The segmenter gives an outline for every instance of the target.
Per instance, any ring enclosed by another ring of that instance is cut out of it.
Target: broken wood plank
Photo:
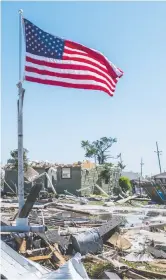
[[[75,207],[71,208],[57,204],[58,203],[53,202],[53,203],[44,204],[43,207],[44,209],[51,205],[58,209],[72,212],[79,213],[79,214],[92,215],[90,212],[81,210],[74,209],[74,208]]]
[[[110,195],[109,195],[97,184],[95,184],[95,188],[96,186],[99,191],[100,189],[100,193],[101,191],[105,196],[110,197]]]
[[[163,273],[154,272],[146,270],[136,269],[137,268],[132,268],[132,271],[136,272],[138,274],[142,275],[151,279],[152,278],[162,279],[166,279],[166,275]]]
[[[65,259],[64,258],[60,252],[58,248],[58,246],[55,242],[54,246],[50,245],[49,246],[52,251],[52,252],[59,261],[59,265],[62,265],[66,263]]]
[[[137,195],[133,195],[135,196],[130,196],[126,198],[118,200],[117,202],[116,200],[116,203],[121,204],[126,203],[128,201],[133,199],[137,197]]]
[[[42,188],[43,187],[41,183],[36,183],[31,189],[31,190],[26,200],[26,201],[19,214],[19,218],[27,218],[30,212],[33,207],[33,206],[36,201],[37,197],[38,197],[40,192]]]
[[[45,247],[43,248],[39,248],[31,250],[26,250],[25,254],[23,255],[27,254],[26,255],[30,257],[37,256],[42,254],[46,254],[45,253],[50,251],[49,247]]]
[[[126,274],[124,275],[130,278],[131,279],[138,279],[136,280],[143,279],[149,279],[145,277],[134,272],[130,270],[129,270],[127,271],[123,274]]]
[[[21,253],[25,253],[26,251],[26,242],[25,238],[23,238],[21,243],[19,247],[19,252]]]
[[[28,257],[29,260],[36,261],[46,260],[51,259],[51,255],[39,255],[41,256],[36,256]]]
[[[52,253],[55,257],[57,259],[58,263],[59,266],[65,264],[66,262],[64,258],[60,252],[58,248],[58,246],[55,242],[52,246],[47,239],[44,239],[46,243],[49,247],[52,252]]]
[[[135,197],[137,198],[133,198],[130,200],[141,201],[147,201],[147,202],[151,201],[151,199],[145,198],[141,198]]]

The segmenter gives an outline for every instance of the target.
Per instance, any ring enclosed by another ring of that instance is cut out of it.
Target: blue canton
[[[58,59],[62,59],[64,48],[65,41],[62,39],[45,32],[36,26],[26,19],[24,19],[25,27],[26,47],[26,52],[36,55],[51,58]]]

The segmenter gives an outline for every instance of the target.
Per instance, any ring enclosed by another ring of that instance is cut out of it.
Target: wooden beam
[[[57,244],[53,244],[55,245],[53,246],[49,244],[48,243],[50,250],[51,250],[53,255],[55,256],[58,261],[58,265],[62,265],[66,263],[65,259],[64,258],[60,252],[58,248],[58,245]]]
[[[30,212],[33,207],[34,203],[35,203],[38,196],[42,188],[42,184],[40,183],[36,183],[31,189],[31,190],[27,198],[25,203],[20,212],[19,217],[20,218],[27,218]]]
[[[28,257],[29,260],[36,261],[47,260],[51,258],[51,255],[43,255],[39,256],[36,256]]]

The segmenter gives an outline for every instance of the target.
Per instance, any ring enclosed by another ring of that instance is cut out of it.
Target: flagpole
[[[18,93],[19,97],[17,105],[18,105],[18,196],[19,208],[19,212],[20,212],[24,204],[24,170],[23,151],[23,103],[24,91],[25,91],[22,86],[22,69],[21,65],[22,51],[22,18],[23,10],[19,10],[19,82],[17,86],[18,86]]]

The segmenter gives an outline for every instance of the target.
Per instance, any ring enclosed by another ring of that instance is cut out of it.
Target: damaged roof
[[[1,261],[0,266],[1,270],[1,274],[4,277],[8,279],[22,279],[24,276],[24,279],[38,279],[42,277],[45,274],[49,272],[49,270],[25,258],[19,254],[4,242],[0,239],[1,255]]]

